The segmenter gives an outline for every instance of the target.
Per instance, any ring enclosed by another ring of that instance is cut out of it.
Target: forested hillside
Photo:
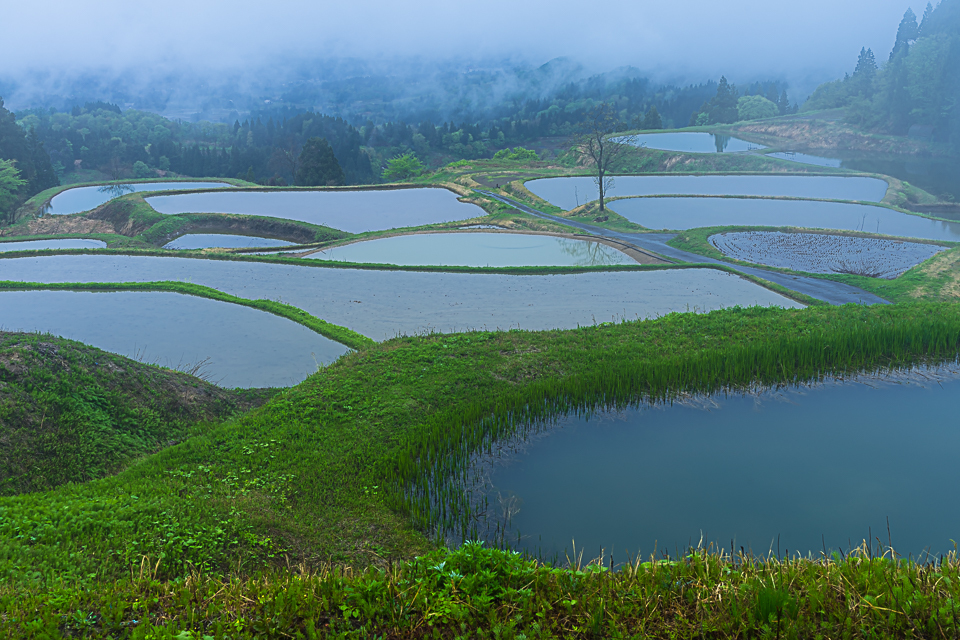
[[[803,106],[803,111],[847,107],[847,121],[865,130],[901,135],[912,133],[948,141],[954,151],[960,152],[960,0],[943,0],[935,7],[928,3],[921,20],[908,8],[898,28],[895,46],[885,60],[878,61],[875,53],[870,49],[862,48],[855,70],[840,80],[821,85]]]
[[[8,221],[18,206],[29,197],[52,186],[60,183],[43,144],[34,128],[25,129],[18,126],[14,114],[5,108],[2,98],[0,98],[0,224]]]

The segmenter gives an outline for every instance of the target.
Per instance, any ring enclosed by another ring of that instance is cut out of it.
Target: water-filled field
[[[654,195],[710,195],[771,196],[880,202],[886,194],[887,183],[881,179],[861,177],[819,176],[727,175],[695,176],[691,175],[621,176],[614,178],[614,186],[606,195],[613,197]],[[592,177],[581,176],[531,180],[525,183],[528,190],[552,204],[569,210],[598,198],[598,193]]]
[[[0,252],[52,249],[81,249],[104,248],[108,245],[104,242],[99,240],[85,239],[49,239],[45,240],[20,241],[8,242],[0,242]]]
[[[733,137],[724,135],[700,132],[678,132],[674,133],[660,133],[640,134],[633,137],[630,143],[652,149],[690,153],[730,153],[761,149],[766,147]]]
[[[79,341],[118,354],[167,367],[190,370],[191,366],[206,361],[198,373],[224,387],[271,387],[296,385],[317,369],[319,363],[330,363],[347,351],[346,347],[287,319],[247,307],[174,293],[158,292],[105,292],[28,291],[24,292],[0,292],[0,326],[5,330],[42,331]]]
[[[356,233],[463,220],[485,215],[481,209],[471,204],[459,202],[455,193],[442,188],[419,188],[413,189],[367,190],[229,191],[149,197],[147,202],[158,211],[165,214],[196,213],[227,213],[265,216],[300,221]]]
[[[270,238],[251,236],[227,234],[212,234],[190,233],[179,237],[163,246],[164,249],[185,250],[212,248],[244,248],[277,247],[293,246],[295,243]]]
[[[942,246],[877,238],[843,236],[823,234],[750,231],[716,234],[709,238],[710,243],[727,256],[748,262],[812,273],[845,273],[891,279],[944,250]]]
[[[72,188],[62,192],[54,197],[45,213],[56,215],[66,215],[91,210],[105,203],[114,198],[130,193],[137,192],[193,189],[222,188],[230,185],[226,183],[212,182],[178,182],[134,183],[98,186],[93,186]]]
[[[841,167],[842,161],[838,159],[812,155],[795,152],[788,151],[784,152],[776,152],[767,154],[768,156],[800,163],[818,166],[838,168]]]
[[[856,231],[933,240],[960,241],[960,223],[940,221],[877,206],[817,201],[721,198],[633,198],[610,202],[610,208],[632,222],[651,229],[680,230],[703,227],[732,225],[755,226],[788,226]]]
[[[954,373],[937,380],[928,374],[883,379],[864,377],[854,381],[744,395],[700,397],[669,405],[566,418],[501,459],[487,459],[492,501],[499,511],[498,491],[507,507],[518,508],[510,528],[524,534],[520,546],[549,555],[571,549],[571,540],[590,557],[596,557],[602,548],[622,562],[628,552],[648,557],[656,549],[677,556],[703,538],[725,549],[744,547],[762,555],[772,550],[819,554],[822,548],[847,550],[872,534],[888,543],[887,517],[894,547],[902,555],[951,551],[960,527],[960,512],[944,506],[955,502],[960,476],[955,460],[960,440],[955,418],[960,382]]]
[[[276,264],[166,257],[90,255],[0,259],[0,280],[43,282],[104,282],[187,281],[250,299],[278,299],[335,324],[344,326],[377,340],[431,331],[451,332],[475,329],[530,329],[572,328],[617,320],[655,317],[675,311],[707,311],[723,307],[761,305],[794,308],[802,305],[732,274],[709,269],[694,269],[523,276],[492,274],[435,273],[311,267]]]
[[[396,236],[353,243],[311,254],[307,257],[325,260],[402,265],[452,265],[482,267],[527,266],[595,266],[625,264],[636,264],[635,260],[618,250],[598,242],[543,235],[499,233],[471,232],[467,233],[437,233]]]

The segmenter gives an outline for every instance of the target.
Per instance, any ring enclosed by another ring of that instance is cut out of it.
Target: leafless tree
[[[619,120],[616,109],[608,103],[601,103],[587,112],[585,119],[581,125],[581,133],[579,137],[580,150],[591,159],[594,165],[594,180],[599,192],[599,208],[601,212],[605,210],[604,199],[607,193],[614,185],[614,178],[609,175],[611,166],[628,149],[636,146],[636,136],[632,135],[611,136],[627,127]]]

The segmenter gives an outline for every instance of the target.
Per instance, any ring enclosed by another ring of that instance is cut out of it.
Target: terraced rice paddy
[[[415,189],[256,191],[226,191],[149,197],[146,201],[161,214],[196,213],[228,213],[263,216],[293,220],[330,227],[353,233],[409,227],[463,220],[485,215],[481,209],[471,204],[459,202],[456,194],[443,188],[419,188]]]
[[[192,181],[176,182],[134,183],[98,186],[79,187],[68,189],[55,196],[51,201],[45,213],[52,215],[67,215],[91,210],[117,197],[134,192],[161,191],[192,189],[212,189],[230,186],[228,183]]]
[[[512,513],[505,539],[521,548],[550,557],[577,549],[594,558],[601,551],[625,561],[627,553],[647,557],[656,550],[679,557],[688,546],[711,542],[723,549],[802,554],[847,550],[873,534],[888,544],[887,519],[894,547],[903,555],[952,551],[960,516],[955,509],[943,508],[943,494],[929,488],[956,486],[955,453],[960,443],[954,417],[960,380],[954,366],[891,376],[867,376],[798,388],[779,388],[755,393],[683,398],[678,402],[562,418],[479,459],[474,468],[489,500],[488,516],[495,522]],[[919,443],[924,455],[905,455],[905,442]]]
[[[105,248],[107,243],[99,240],[83,239],[50,239],[48,240],[16,241],[10,242],[0,242],[0,252],[5,252],[39,250],[52,249],[52,250],[63,249],[86,249]]]
[[[887,183],[880,179],[864,177],[744,175],[655,175],[651,176],[617,176],[607,196],[614,197],[660,195],[689,195],[786,197],[879,202],[886,195]],[[566,210],[585,204],[598,198],[598,193],[592,177],[580,176],[539,179],[524,183],[528,190],[547,201]]]
[[[748,262],[812,273],[844,273],[891,279],[944,250],[941,246],[888,239],[821,234],[750,231],[716,234],[709,238],[710,243],[727,256]]]
[[[622,252],[599,242],[544,235],[501,233],[470,232],[466,233],[436,233],[407,235],[357,242],[313,253],[305,257],[323,260],[400,265],[451,265],[481,267],[532,266],[594,266],[632,264],[638,262]]]
[[[840,168],[843,160],[788,151],[786,152],[777,152],[766,154],[770,157],[782,159],[804,164],[827,167]]]
[[[189,371],[199,366],[197,373],[224,387],[271,387],[295,385],[317,370],[318,364],[331,362],[347,351],[346,347],[289,320],[257,310],[223,302],[172,293],[154,292],[119,292],[27,291],[23,292],[0,292],[0,326],[5,330],[41,331],[80,341],[102,349],[147,362]]]
[[[932,240],[960,241],[960,223],[940,221],[876,206],[806,200],[743,199],[735,198],[630,198],[611,202],[609,207],[630,221],[650,229],[680,230],[716,226],[787,226],[803,228],[860,231],[885,235]]]
[[[766,147],[730,136],[701,132],[680,132],[676,133],[659,133],[641,134],[634,136],[631,143],[645,148],[688,153],[733,153],[761,149]]]
[[[39,282],[118,282],[187,281],[248,299],[280,300],[336,325],[344,326],[376,340],[433,331],[452,332],[479,329],[540,329],[573,328],[618,320],[656,317],[677,311],[708,311],[722,307],[762,305],[794,308],[802,305],[737,276],[710,269],[661,270],[638,272],[606,272],[560,275],[517,275],[395,271],[304,267],[289,265],[165,257],[88,255],[6,259],[0,261],[0,280]]]
[[[164,249],[183,250],[192,250],[210,248],[250,248],[291,246],[295,243],[269,238],[228,234],[207,234],[194,233],[181,236],[163,246]]]

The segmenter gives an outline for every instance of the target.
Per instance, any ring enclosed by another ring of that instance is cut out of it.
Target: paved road
[[[677,234],[665,233],[628,233],[618,232],[537,211],[515,200],[490,191],[477,189],[477,192],[500,201],[528,214],[577,228],[591,234],[612,238],[632,245],[640,249],[656,253],[672,261],[711,264],[722,264],[733,268],[740,272],[761,278],[834,305],[853,303],[868,305],[877,304],[890,304],[887,300],[856,287],[838,282],[804,276],[786,274],[761,268],[736,265],[671,247],[666,243]]]

